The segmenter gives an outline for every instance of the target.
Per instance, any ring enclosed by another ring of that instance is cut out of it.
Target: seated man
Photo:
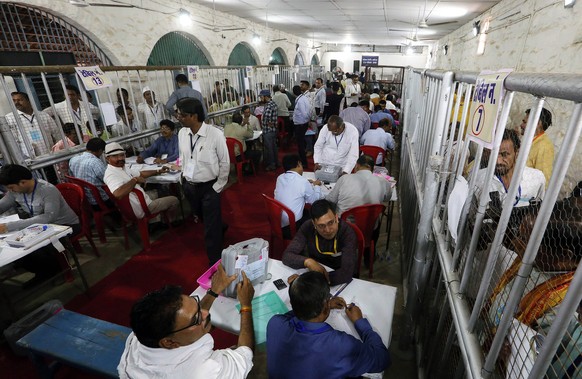
[[[304,208],[306,203],[312,204],[313,202],[322,198],[321,187],[322,183],[318,180],[314,181],[309,180],[303,177],[303,167],[300,159],[297,154],[290,154],[283,157],[283,167],[286,172],[282,174],[277,178],[276,187],[274,193],[276,199],[292,210],[294,214],[297,228],[310,218],[308,212],[304,212]],[[289,220],[287,214],[283,213],[281,217],[281,224],[284,235],[289,235]]]
[[[359,133],[355,126],[349,123],[344,123],[343,119],[333,114],[329,119],[327,124],[322,127],[314,147],[314,153],[313,157],[315,164],[315,170],[318,170],[324,164],[342,166],[344,174],[351,173],[359,156]]]
[[[109,207],[113,208],[114,204],[102,188],[104,184],[103,178],[106,170],[106,166],[100,158],[105,149],[106,142],[96,137],[89,140],[86,145],[86,151],[79,155],[72,157],[69,162],[69,169],[72,176],[86,181],[96,186],[100,193],[102,198]],[[95,210],[99,210],[99,207],[91,192],[87,190],[85,191],[88,201]]]
[[[137,197],[132,191],[134,188],[143,193],[148,208],[151,213],[166,212],[169,222],[174,221],[179,201],[175,196],[168,196],[152,200],[144,190],[137,184],[143,184],[148,177],[169,171],[169,167],[163,167],[157,170],[136,171],[125,167],[125,152],[120,144],[116,142],[108,143],[105,149],[105,155],[108,165],[103,180],[113,195],[118,199],[120,199],[129,194],[130,198],[130,202],[136,218],[143,218],[145,214]]]
[[[18,211],[21,220],[7,223],[0,224],[0,234],[21,230],[35,223],[64,225],[72,227],[74,234],[78,233],[81,229],[78,217],[69,206],[57,188],[51,184],[41,179],[35,179],[29,169],[19,165],[9,164],[2,167],[0,174],[0,184],[6,186],[9,191],[0,200],[0,214],[11,210]],[[17,264],[35,274],[34,278],[25,283],[25,288],[30,288],[47,280],[60,271],[60,266],[56,256],[57,251],[51,243],[47,246],[39,249],[35,252],[20,259]]]
[[[350,282],[356,269],[357,253],[357,239],[355,233],[351,227],[337,216],[335,204],[323,199],[314,202],[311,209],[311,216],[312,222],[305,222],[301,227],[283,254],[282,262],[289,267],[297,269],[304,268],[323,273],[332,285]],[[325,265],[335,270],[329,273],[322,265]]]
[[[372,123],[378,123],[382,120],[385,119],[389,119],[392,126],[393,124],[394,126],[394,121],[393,117],[389,111],[384,112],[382,108],[382,105],[378,105],[374,107],[374,113],[370,114],[370,118]]]
[[[545,132],[552,124],[552,115],[550,111],[545,108],[542,108],[532,144],[528,157],[526,165],[539,170],[543,172],[546,179],[546,188],[549,183],[553,168],[554,156],[554,145],[552,141]],[[520,127],[521,131],[521,135],[523,135],[530,115],[530,109],[526,109],[524,118]]]
[[[358,158],[355,169],[355,173],[341,176],[332,190],[325,198],[331,202],[337,204],[337,213],[340,215],[347,210],[354,207],[367,204],[379,204],[388,200],[391,194],[391,190],[388,181],[378,176],[373,175],[374,161],[372,157],[368,155],[363,155]]]
[[[269,377],[280,379],[336,378],[359,377],[365,373],[382,372],[390,365],[390,355],[380,336],[374,331],[368,321],[362,316],[362,312],[358,306],[352,304],[346,305],[344,299],[338,297],[330,298],[330,289],[325,277],[319,272],[306,272],[293,281],[289,288],[289,293],[292,311],[286,314],[273,316],[267,324],[267,365]],[[344,332],[333,329],[326,321],[332,309],[345,309],[346,315],[353,324],[362,341]]]
[[[493,177],[487,192],[491,194],[495,192],[499,194],[499,200],[503,201],[506,195],[513,177],[514,169],[520,146],[520,140],[517,133],[514,130],[506,129],[503,134],[495,169],[495,176]],[[539,170],[529,167],[525,167],[521,178],[516,178],[520,183],[515,201],[513,203],[513,207],[521,207],[530,205],[531,199],[542,200],[545,194],[545,187],[546,181],[543,173]],[[476,190],[475,194],[477,199],[479,198],[485,182],[487,168],[481,170],[477,173],[476,184]]]
[[[247,150],[246,139],[254,136],[252,128],[249,123],[245,126],[242,126],[243,117],[240,113],[235,113],[232,117],[232,122],[224,126],[224,131],[225,137],[234,138],[241,142],[245,156],[253,161],[255,168],[257,168],[260,162],[261,152],[257,150]],[[235,145],[235,154],[240,162],[240,151],[238,151],[238,146]]]
[[[252,360],[253,356],[254,338],[251,301],[254,295],[254,288],[243,271],[243,280],[237,284],[237,295],[241,305],[240,318],[240,332],[236,349],[213,350],[214,341],[209,332],[212,326],[209,310],[215,299],[228,285],[236,279],[236,275],[228,277],[220,264],[218,271],[212,278],[212,287],[200,301],[197,296],[184,295],[181,288],[176,286],[167,286],[157,291],[148,294],[132,306],[130,321],[133,332],[129,336],[118,367],[119,377],[123,379],[130,378],[163,378],[238,379],[246,378],[253,365]]]
[[[178,136],[174,133],[175,125],[171,120],[162,120],[160,123],[160,128],[161,136],[155,140],[155,142],[147,149],[139,154],[137,158],[137,163],[143,163],[145,158],[155,157],[154,164],[163,164],[176,161],[179,155],[178,142]]]
[[[239,124],[242,126],[249,126],[251,127],[253,131],[261,131],[262,129],[259,119],[254,115],[251,113],[251,109],[248,105],[244,105],[241,110],[243,115],[243,119],[241,123]]]
[[[385,118],[379,121],[378,128],[369,130],[361,137],[360,141],[362,145],[376,146],[386,150],[394,150],[395,146],[395,142],[393,137],[390,132],[392,129],[392,125],[389,119]],[[383,163],[384,158],[381,153],[377,158],[375,163],[379,165]]]
[[[509,369],[513,370],[518,367],[518,372],[513,374],[524,378],[529,377],[529,372],[540,348],[538,341],[548,335],[572,281],[582,255],[582,202],[577,198],[568,198],[556,203],[544,233],[522,296],[516,309],[512,314],[514,318],[505,343],[512,345],[510,349],[503,349],[500,359],[505,364],[510,360],[516,361]],[[512,288],[519,276],[518,272],[535,223],[536,215],[531,213],[523,218],[519,226],[519,231],[509,246],[516,252],[503,248],[502,252],[507,256],[498,257],[506,262],[503,274],[494,288],[484,307],[487,329],[494,334],[506,310]],[[580,338],[582,326],[577,315],[572,314],[567,330],[545,376],[549,378],[578,378],[582,373],[582,367],[579,363],[582,359],[582,338]],[[521,345],[528,352],[521,354],[517,345]],[[511,358],[506,354],[511,350]]]

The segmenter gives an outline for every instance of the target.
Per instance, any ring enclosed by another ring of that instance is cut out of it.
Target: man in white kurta
[[[315,170],[319,169],[324,164],[328,165],[341,166],[344,173],[348,174],[352,172],[358,158],[359,150],[359,133],[356,127],[350,123],[346,123],[338,116],[333,115],[329,118],[328,122],[321,130],[314,148],[314,154]]]
[[[254,288],[246,275],[242,274],[242,279],[237,285],[237,297],[240,302],[240,330],[237,347],[233,349],[214,350],[214,341],[209,332],[212,326],[209,311],[214,301],[238,276],[227,276],[221,264],[213,276],[211,286],[202,300],[197,296],[185,296],[179,286],[168,286],[148,294],[133,305],[130,315],[130,323],[133,331],[128,338],[118,368],[119,377],[123,379],[151,379],[155,378],[198,379],[245,379],[253,366],[254,333],[252,319],[252,299],[254,295]]]

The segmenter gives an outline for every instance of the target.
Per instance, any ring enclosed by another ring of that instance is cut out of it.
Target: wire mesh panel
[[[580,89],[582,78],[572,75],[535,75],[511,73],[504,84],[508,92],[502,104],[492,147],[488,149],[468,141],[466,135],[470,125],[469,103],[475,92],[476,74],[456,73],[447,114],[447,124],[430,126],[443,134],[438,154],[443,158],[437,171],[438,195],[434,205],[432,231],[436,248],[435,267],[427,268],[431,273],[441,272],[445,297],[434,289],[433,280],[419,281],[420,277],[412,275],[408,282],[424,284],[418,291],[421,309],[441,316],[437,327],[430,321],[416,323],[418,336],[433,336],[439,342],[449,316],[452,321],[445,345],[428,338],[418,341],[423,345],[421,361],[429,377],[536,378],[577,378],[582,376],[582,306],[582,270],[578,269],[582,254],[582,199],[580,192],[582,177],[579,140],[582,127]],[[420,112],[411,100],[420,101],[419,88],[425,95],[439,90],[439,84],[428,78],[405,81],[407,127],[417,149],[403,150],[402,164],[417,162],[419,167],[430,160],[427,150],[435,133],[417,128],[434,113],[432,103],[424,95]],[[444,345],[447,357],[450,340],[456,340],[460,359],[448,368],[437,365],[434,356],[442,354]],[[400,184],[421,192],[417,198],[427,197],[426,183],[404,183]],[[403,201],[401,214],[417,214],[418,205]],[[442,299],[440,309],[429,306]],[[420,122],[411,123],[411,116]]]

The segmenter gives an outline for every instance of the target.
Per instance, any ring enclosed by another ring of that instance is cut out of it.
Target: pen
[[[344,283],[333,296],[333,297],[337,297],[347,286],[350,283]]]

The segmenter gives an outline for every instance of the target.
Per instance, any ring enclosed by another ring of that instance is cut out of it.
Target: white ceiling
[[[286,32],[321,43],[335,44],[394,45],[411,42],[407,38],[413,38],[415,33],[420,40],[426,39],[437,40],[470,21],[499,2],[499,0],[459,1],[387,0],[220,0],[189,0],[190,2],[203,5],[263,25],[268,23],[268,27]],[[419,28],[417,24],[425,18],[429,28]],[[430,24],[452,22],[444,25],[430,26]],[[220,24],[220,20],[216,19],[216,24]]]

